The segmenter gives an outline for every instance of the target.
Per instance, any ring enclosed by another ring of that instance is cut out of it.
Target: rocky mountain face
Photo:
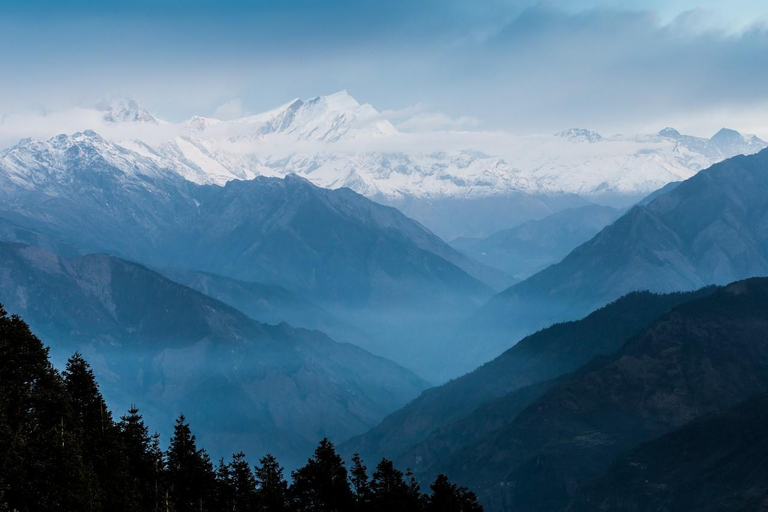
[[[561,260],[572,250],[591,238],[621,215],[621,210],[606,206],[590,205],[583,207],[568,209],[538,220],[527,221],[516,227],[497,232],[486,238],[459,238],[451,242],[452,246],[479,261],[503,271],[512,276],[523,279]]]
[[[20,314],[51,344],[54,361],[60,364],[77,349],[92,362],[112,409],[119,412],[141,402],[144,415],[167,436],[178,413],[186,414],[215,456],[231,454],[233,450],[247,449],[254,456],[274,450],[289,466],[302,462],[320,437],[328,436],[339,441],[368,429],[388,413],[417,395],[427,384],[400,366],[351,345],[337,343],[320,332],[293,328],[287,324],[265,325],[208,296],[178,284],[142,266],[102,254],[62,258],[44,248],[0,242],[0,300],[9,312]]]
[[[765,201],[768,190],[768,150],[754,155],[734,157],[713,166],[643,205],[636,206],[589,241],[574,250],[560,262],[513,286],[495,297],[470,320],[467,332],[482,332],[491,339],[513,341],[519,335],[555,322],[578,317],[630,291],[645,289],[658,292],[691,290],[710,284],[723,284],[748,277],[768,275],[768,212]]]
[[[344,448],[350,452],[358,451],[371,460],[388,454],[402,465],[410,466],[423,472],[438,468],[446,457],[511,420],[562,377],[597,357],[611,355],[631,338],[676,306],[712,293],[714,287],[699,291],[659,295],[646,292],[636,292],[621,298],[581,320],[557,324],[525,338],[494,359],[470,373],[436,388],[430,389],[366,433],[347,442]]]

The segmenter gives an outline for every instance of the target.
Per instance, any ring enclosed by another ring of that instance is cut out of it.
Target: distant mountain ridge
[[[148,249],[157,244],[180,244],[185,232],[196,231],[194,243],[199,243],[199,236],[210,237],[223,228],[221,214],[235,215],[247,223],[247,215],[257,215],[261,222],[251,227],[250,236],[277,236],[277,232],[289,227],[294,215],[301,215],[301,208],[320,208],[314,214],[335,215],[363,229],[380,229],[389,243],[400,237],[414,251],[427,250],[448,262],[452,261],[481,278],[504,280],[503,273],[482,266],[454,250],[422,227],[393,209],[377,205],[348,190],[330,191],[316,187],[290,174],[283,180],[263,178],[248,182],[233,182],[224,187],[198,186],[188,182],[168,168],[158,166],[154,161],[106,140],[92,131],[57,137],[46,142],[26,142],[0,153],[0,180],[6,184],[0,192],[8,201],[1,212],[21,223],[22,219],[46,232],[57,233],[63,240],[76,238],[80,247],[90,250],[106,250],[144,261],[148,258],[141,255],[142,244]],[[255,259],[249,272],[272,276],[277,271],[268,269],[269,263],[263,257]],[[294,226],[289,229],[300,244],[323,244],[328,240],[306,238],[313,232],[298,235]],[[190,254],[168,246],[160,259],[179,251],[188,261]],[[61,221],[58,225],[45,209],[55,207]],[[305,221],[317,224],[311,228],[334,229],[331,224],[321,225],[309,217]],[[243,251],[256,241],[247,238],[232,243],[244,244]],[[211,254],[199,254],[201,260],[212,258]],[[111,222],[110,226],[98,226],[99,222]],[[149,263],[160,264],[164,261],[150,259]],[[263,246],[260,250],[272,250],[273,246]],[[80,226],[70,226],[74,219]],[[76,217],[63,221],[66,215]],[[368,254],[375,259],[377,252]],[[92,217],[97,210],[101,215]]]
[[[361,104],[344,90],[334,94],[306,100],[296,99],[266,112],[230,120],[196,116],[187,121],[175,124],[159,120],[134,100],[113,98],[98,107],[110,140],[195,183],[224,185],[227,181],[297,174],[324,188],[349,188],[369,198],[398,208],[445,238],[480,237],[569,208],[595,202],[623,208],[670,182],[681,181],[724,158],[756,152],[767,145],[759,138],[724,129],[709,139],[684,135],[670,127],[650,135],[604,137],[593,131],[575,127],[553,135],[510,136],[500,150],[498,143],[484,145],[482,132],[471,137],[464,148],[449,136],[443,144],[434,141],[424,148],[417,135],[398,131],[388,118],[369,104]],[[99,126],[83,126],[83,130],[101,131]]]
[[[518,226],[497,232],[486,238],[460,238],[450,242],[452,246],[479,261],[504,271],[509,275],[522,279],[559,261],[574,248],[587,241],[603,228],[620,216],[621,210],[606,206],[589,205],[581,207],[567,209],[539,220],[528,221]]]
[[[511,287],[488,302],[468,323],[467,332],[483,332],[502,346],[523,334],[558,321],[577,318],[631,291],[644,290],[663,292],[692,290],[711,284],[723,284],[748,277],[768,275],[768,212],[765,199],[768,195],[768,150],[752,155],[735,157],[719,163],[657,196],[647,204],[636,206],[590,240],[574,250],[560,262]]]

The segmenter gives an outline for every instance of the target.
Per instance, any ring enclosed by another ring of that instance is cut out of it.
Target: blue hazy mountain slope
[[[293,292],[279,286],[255,282],[242,281],[209,273],[174,269],[163,269],[159,272],[172,280],[196,290],[237,309],[252,318],[262,323],[275,324],[285,322],[295,327],[319,330],[328,334],[336,340],[352,340],[369,334],[358,331],[321,307]]]
[[[401,409],[391,414],[372,430],[345,443],[346,452],[358,451],[370,459],[388,456],[405,465],[423,470],[436,466],[442,458],[511,419],[520,411],[509,402],[514,401],[523,406],[528,405],[557,378],[576,369],[595,357],[614,353],[629,339],[675,306],[711,293],[713,287],[701,291],[658,295],[647,292],[633,292],[580,320],[551,326],[525,338],[498,357],[468,374],[427,391]]]
[[[406,369],[354,346],[337,343],[320,332],[293,328],[286,324],[271,326],[255,322],[240,312],[190,288],[178,284],[142,266],[102,254],[62,258],[46,249],[18,244],[0,243],[0,300],[9,312],[20,314],[50,343],[54,360],[59,363],[77,349],[92,361],[111,406],[120,412],[133,403],[141,403],[145,414],[165,436],[172,427],[174,416],[182,412],[188,416],[214,455],[228,455],[241,448],[254,456],[274,450],[290,466],[306,458],[319,437],[328,436],[338,441],[362,432],[418,394],[427,384]]]

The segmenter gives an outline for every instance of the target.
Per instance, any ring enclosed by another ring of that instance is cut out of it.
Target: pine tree
[[[464,487],[460,487],[450,482],[446,475],[440,473],[430,487],[433,492],[428,501],[427,512],[482,512],[483,508],[478,504],[476,495],[468,490]]]
[[[256,485],[256,481],[253,473],[247,461],[244,453],[240,452],[233,455],[233,458],[228,467],[230,482],[233,494],[233,506],[231,510],[235,512],[248,512],[256,509],[257,502]]]
[[[297,512],[345,512],[354,510],[354,497],[349,487],[348,476],[344,463],[329,440],[325,437],[316,449],[313,457],[309,459],[306,465],[292,473],[293,479],[293,484],[290,489],[292,504]]]
[[[127,462],[119,434],[119,430],[101,394],[91,367],[81,354],[75,353],[67,362],[63,377],[79,427],[83,443],[83,456],[85,461],[92,469],[98,481],[99,491],[96,498],[101,501],[103,509],[118,512],[130,509],[128,498],[132,495],[126,487],[127,477]]]
[[[126,487],[130,498],[130,510],[153,511],[160,509],[160,492],[163,466],[162,461],[163,454],[159,447],[159,440],[157,434],[151,437],[137,407],[132,406],[126,415],[122,416],[118,425],[127,461],[127,483]]]
[[[407,467],[405,475],[407,499],[409,504],[416,510],[423,510],[425,505],[425,496],[421,491],[420,485],[418,481],[415,477],[411,469]]]
[[[174,434],[171,440],[167,456],[167,470],[170,493],[176,512],[206,512],[212,510],[214,505],[215,485],[215,477],[210,459],[205,450],[197,448],[196,440],[184,416],[180,415],[174,427]]]
[[[372,477],[370,486],[372,494],[373,509],[377,511],[399,510],[408,511],[415,510],[418,504],[411,502],[408,485],[405,482],[403,473],[399,470],[395,468],[392,462],[386,459],[382,459]]]
[[[266,512],[282,512],[288,509],[288,485],[283,475],[283,470],[274,456],[269,453],[260,459],[259,463],[255,468],[255,479],[257,487],[257,495],[259,506],[259,510]]]
[[[234,493],[229,466],[225,463],[223,458],[220,458],[216,471],[215,500],[217,510],[222,512],[227,511],[227,512],[234,511]]]
[[[367,471],[367,467],[365,466],[359,453],[354,453],[352,459],[352,466],[350,470],[350,481],[355,498],[356,506],[356,510],[362,512],[370,509],[371,501],[371,491]]]
[[[16,510],[20,512],[93,511],[98,505],[93,498],[99,492],[92,473],[83,462],[82,443],[74,413],[63,381],[48,359],[48,350],[18,316],[9,316],[0,305],[0,509]]]
[[[148,454],[153,466],[152,475],[152,506],[146,510],[154,512],[171,512],[168,503],[169,491],[169,487],[167,483],[167,478],[166,457],[160,445],[160,435],[156,432],[151,437],[150,445]]]

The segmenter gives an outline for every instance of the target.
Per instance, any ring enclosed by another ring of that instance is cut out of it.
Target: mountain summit
[[[229,141],[260,140],[278,134],[289,136],[293,140],[332,142],[363,137],[378,137],[395,135],[397,131],[388,121],[382,118],[380,113],[369,104],[361,104],[345,90],[330,95],[316,97],[305,101],[297,98],[275,109],[259,114],[229,121],[218,121],[211,123],[201,122],[201,118],[195,118],[193,122],[199,134],[211,126],[221,129],[221,133],[229,135]]]
[[[104,112],[103,119],[109,123],[122,123],[126,122],[133,123],[139,123],[158,124],[159,122],[153,115],[135,100],[133,98],[119,97],[110,97],[99,102],[96,106],[97,109]]]

